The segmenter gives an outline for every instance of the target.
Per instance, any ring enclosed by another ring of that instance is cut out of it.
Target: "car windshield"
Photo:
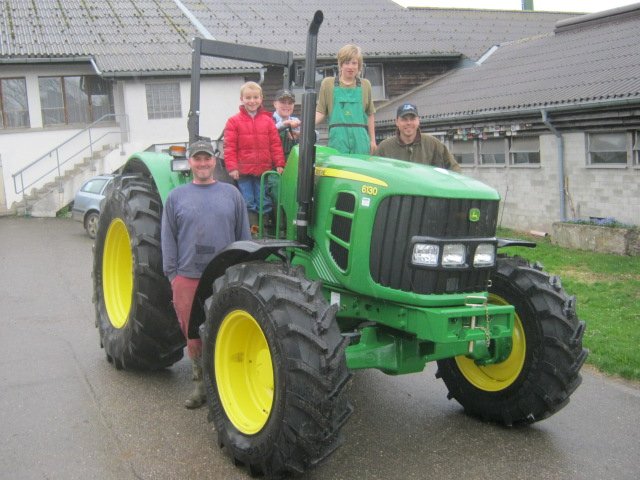
[[[83,192],[95,193],[96,194],[100,193],[103,187],[108,180],[106,179],[92,179],[85,184],[82,189]]]

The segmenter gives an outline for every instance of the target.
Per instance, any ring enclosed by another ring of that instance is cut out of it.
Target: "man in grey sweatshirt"
[[[192,370],[195,387],[185,403],[186,408],[197,408],[203,405],[206,399],[201,366],[202,344],[201,339],[188,339],[189,319],[196,289],[203,271],[214,256],[234,241],[251,239],[246,205],[239,191],[232,185],[216,181],[213,174],[216,164],[211,142],[200,140],[190,145],[188,161],[193,175],[192,182],[173,189],[167,197],[162,215],[161,240],[164,273],[170,280],[173,293],[173,302],[181,329],[187,340],[187,353],[192,362]]]

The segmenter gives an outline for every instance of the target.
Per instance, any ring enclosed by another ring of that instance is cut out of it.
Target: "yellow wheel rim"
[[[517,314],[515,314],[514,329],[512,339],[512,349],[510,355],[502,362],[495,364],[483,366],[477,365],[473,360],[463,356],[456,357],[456,362],[462,374],[471,384],[480,389],[485,391],[494,392],[504,390],[516,381],[520,374],[524,365],[526,350],[526,340],[521,320]],[[500,297],[490,294],[489,299],[489,303],[501,305],[510,304]]]
[[[104,301],[110,323],[117,329],[123,328],[128,320],[132,302],[133,290],[133,259],[129,234],[126,226],[122,220],[117,218],[110,224],[105,238],[102,263],[102,274]]]
[[[265,336],[260,326],[252,315],[242,310],[235,310],[226,315],[219,329],[215,344],[215,377],[221,403],[229,419],[239,432],[249,435],[259,432],[267,422],[272,408],[274,393],[274,376],[270,350]]]

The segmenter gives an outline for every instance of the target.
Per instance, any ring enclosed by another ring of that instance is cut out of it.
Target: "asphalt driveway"
[[[183,360],[167,370],[151,374],[115,370],[106,360],[94,324],[91,278],[92,242],[79,223],[64,219],[4,218],[0,222],[0,479],[237,479],[250,478],[246,471],[237,468],[217,446],[212,424],[207,423],[205,409],[189,412],[181,404],[190,386],[188,362]],[[349,393],[356,411],[345,428],[346,442],[323,466],[304,477],[310,479],[552,479],[637,479],[640,471],[640,386],[611,379],[587,369],[583,370],[584,381],[567,407],[553,417],[525,428],[505,428],[483,423],[464,415],[458,404],[447,400],[444,384],[434,378],[434,367],[420,374],[390,377],[376,371],[356,372]]]

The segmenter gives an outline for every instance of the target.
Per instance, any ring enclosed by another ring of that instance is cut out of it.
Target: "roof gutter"
[[[103,78],[132,78],[149,77],[190,76],[190,70],[185,69],[183,70],[146,71],[128,71],[103,73]],[[246,69],[222,69],[203,71],[210,75],[225,75],[250,74],[254,73],[263,76],[265,68],[248,68]]]
[[[564,147],[564,143],[562,135],[551,122],[545,109],[541,109],[540,112],[542,117],[542,121],[549,130],[556,136],[557,156],[559,161],[558,164],[559,188],[560,208],[560,221],[566,221],[566,206],[565,183],[565,168]]]
[[[0,58],[0,63],[5,64],[38,64],[45,63],[49,64],[56,63],[82,63],[86,62],[90,63],[94,71],[98,76],[102,76],[102,73],[97,65],[94,56],[76,56],[72,57],[22,57]]]
[[[390,54],[370,56],[371,55],[364,54],[365,62],[373,63],[376,61],[407,61],[422,62],[426,60],[458,60],[464,56],[460,53],[443,53],[441,54],[427,53],[417,56],[418,55],[404,54],[394,55]],[[328,57],[317,57],[320,59],[325,59]],[[330,58],[335,62],[335,56]]]
[[[494,110],[490,112],[478,114],[439,116],[426,116],[422,117],[427,123],[432,122],[437,123],[449,121],[449,120],[457,122],[462,121],[491,119],[490,118],[509,116],[524,116],[538,113],[542,110],[549,112],[558,112],[574,110],[584,110],[594,107],[614,107],[626,105],[640,105],[640,97],[633,99],[628,99],[606,100],[590,102],[574,103],[555,106],[548,106],[542,105],[525,109],[501,110]],[[394,122],[395,120],[389,121]]]
[[[5,64],[28,64],[51,63],[76,63],[91,62],[94,58],[90,56],[55,57],[14,57],[7,58],[0,58],[0,63]]]

